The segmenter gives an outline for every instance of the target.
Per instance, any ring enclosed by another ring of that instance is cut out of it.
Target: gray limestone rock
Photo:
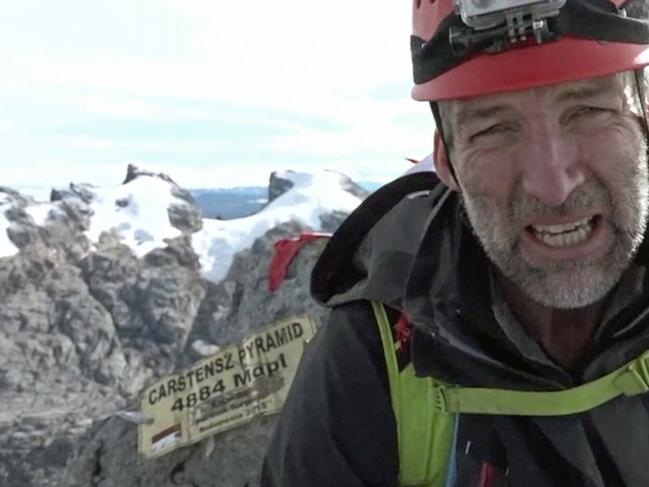
[[[237,255],[225,279],[211,290],[214,294],[210,297],[216,304],[215,310],[208,315],[202,315],[199,321],[201,328],[205,330],[203,337],[208,341],[220,345],[238,340],[254,332],[256,327],[291,315],[306,314],[311,316],[320,324],[325,316],[325,309],[316,304],[309,296],[309,283],[311,267],[321,250],[325,240],[319,240],[304,247],[295,260],[289,267],[285,282],[276,292],[268,291],[268,269],[274,253],[274,243],[283,238],[291,238],[311,229],[293,222],[278,226],[272,229],[262,238],[256,240],[251,249],[242,252]]]
[[[0,426],[0,485],[7,487],[51,487],[64,485],[63,472],[92,421],[125,407],[153,376],[171,371],[184,352],[186,341],[204,294],[204,285],[199,273],[198,258],[191,248],[189,237],[179,237],[139,259],[109,231],[93,246],[84,233],[90,226],[93,189],[86,185],[70,185],[70,189],[53,193],[44,222],[35,222],[27,207],[40,204],[8,188],[0,189],[2,208],[10,223],[8,235],[20,251],[16,256],[0,259]],[[186,234],[200,228],[200,210],[192,205],[191,197],[182,199],[177,209],[168,209],[170,223]],[[169,186],[178,195],[186,194],[183,189]]]
[[[262,458],[276,420],[276,416],[256,418],[248,424],[217,435],[154,460],[147,460],[137,455],[137,425],[115,418],[95,424],[81,443],[78,457],[67,472],[66,485],[74,486],[129,487],[215,486],[224,487],[254,487],[258,485],[258,474]],[[323,239],[307,244],[290,266],[285,281],[279,290],[271,293],[268,289],[268,268],[274,252],[274,243],[282,238],[293,237],[307,229],[293,222],[272,229],[262,238],[256,240],[251,249],[237,255],[226,278],[219,284],[209,284],[191,332],[187,340],[184,354],[177,362],[177,367],[186,367],[204,356],[201,352],[206,347],[221,347],[234,343],[274,321],[295,315],[308,314],[319,324],[326,320],[327,311],[314,303],[308,296],[308,285],[311,268],[327,240]]]
[[[272,172],[269,179],[268,196],[268,204],[283,194],[287,191],[293,186],[293,182],[289,180],[282,178],[278,176],[277,172]]]
[[[310,269],[327,240],[319,239],[306,245],[289,267],[284,284],[275,292],[268,291],[268,271],[277,241],[309,229],[292,222],[276,227],[236,256],[226,277],[217,284],[202,279],[199,260],[191,245],[191,234],[202,227],[201,214],[190,195],[166,175],[147,172],[130,165],[125,183],[137,177],[157,177],[166,181],[179,201],[166,210],[169,220],[182,234],[140,258],[120,241],[115,231],[104,232],[97,242],[90,242],[84,232],[89,229],[95,192],[89,185],[70,185],[69,189],[53,192],[46,221],[36,223],[27,208],[38,203],[8,188],[0,188],[0,204],[11,224],[8,234],[20,251],[16,256],[0,259],[0,448],[0,485],[7,487],[145,487],[188,486],[255,487],[261,459],[275,422],[276,417],[257,417],[252,422],[151,461],[137,455],[137,413],[123,410],[137,410],[138,393],[157,377],[181,369],[281,318],[308,313],[318,325],[325,321],[327,312],[313,303],[308,294]],[[333,231],[346,215],[335,213],[323,218],[323,226]],[[277,178],[271,191],[276,197],[290,186]],[[351,193],[357,191],[353,182],[342,182]]]

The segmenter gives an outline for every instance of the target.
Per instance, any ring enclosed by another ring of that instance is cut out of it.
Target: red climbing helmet
[[[412,91],[413,99],[434,101],[475,96],[582,79],[636,69],[649,65],[649,23],[647,19],[647,0],[413,0],[413,30],[411,45],[415,86]]]

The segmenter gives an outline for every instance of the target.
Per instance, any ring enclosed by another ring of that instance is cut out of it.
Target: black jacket
[[[539,362],[522,355],[495,320],[491,307],[488,261],[465,221],[457,196],[440,183],[432,173],[420,173],[402,177],[370,196],[340,227],[319,259],[312,276],[312,295],[322,303],[333,308],[329,321],[306,351],[264,461],[261,487],[311,487],[398,486],[398,463],[395,420],[392,414],[382,348],[368,299],[381,301],[397,314],[404,312],[415,326],[408,357],[419,376],[432,376],[457,385],[528,390],[558,390],[576,386],[614,370],[649,349],[649,321],[641,317],[649,306],[645,291],[608,322],[579,366],[569,371],[550,362]],[[488,467],[494,485],[535,487],[566,486],[649,486],[649,396],[622,397],[582,414],[552,418],[464,415],[459,419],[451,486],[478,487]],[[644,243],[635,262],[644,268],[647,251]]]

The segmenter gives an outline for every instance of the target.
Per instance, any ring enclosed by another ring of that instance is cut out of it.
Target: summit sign
[[[306,344],[315,335],[315,325],[308,316],[300,316],[275,323],[237,344],[229,346],[211,357],[201,360],[184,372],[173,374],[158,380],[141,393],[141,411],[154,420],[148,424],[140,425],[138,433],[138,450],[145,456],[151,458],[161,456],[180,447],[195,443],[204,438],[246,423],[258,416],[276,413],[281,409]]]

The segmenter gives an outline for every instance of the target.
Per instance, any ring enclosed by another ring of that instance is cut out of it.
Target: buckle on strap
[[[613,381],[616,387],[626,396],[632,396],[649,392],[649,353],[645,353],[627,365]]]
[[[432,393],[433,395],[433,406],[434,410],[440,412],[444,413],[448,413],[448,404],[446,392],[446,387],[443,385],[438,383],[433,385]]]

